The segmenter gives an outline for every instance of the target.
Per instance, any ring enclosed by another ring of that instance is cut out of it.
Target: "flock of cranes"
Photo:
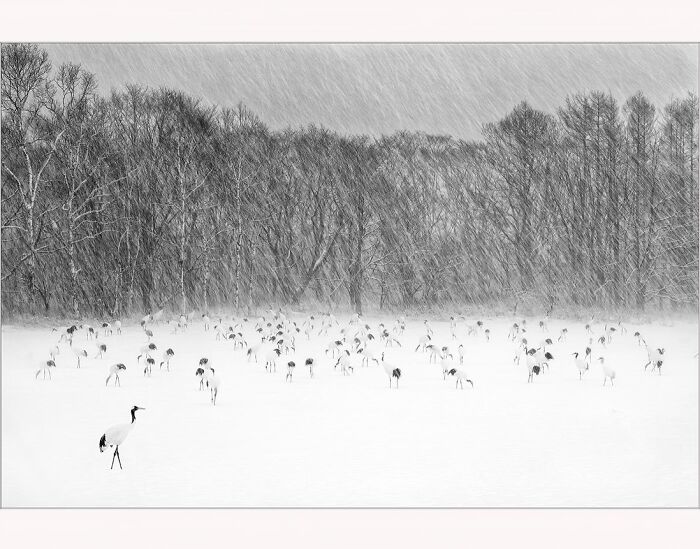
[[[390,325],[369,323],[357,314],[342,323],[331,313],[310,315],[297,322],[278,309],[256,319],[211,318],[209,314],[202,314],[199,323],[194,313],[167,320],[163,310],[142,317],[138,330],[143,333],[143,343],[133,350],[134,363],[150,378],[157,360],[161,371],[169,372],[177,349],[160,347],[156,335],[167,331],[172,335],[190,333],[194,330],[212,340],[211,345],[228,346],[229,363],[215,367],[212,355],[202,356],[193,367],[200,391],[208,391],[210,403],[215,406],[222,386],[221,371],[234,364],[259,364],[270,374],[277,374],[278,365],[285,374],[285,383],[293,383],[297,364],[302,365],[312,380],[319,366],[326,365],[342,376],[352,376],[358,367],[381,366],[390,387],[398,389],[405,369],[404,359],[388,358],[394,348],[406,348],[421,362],[427,356],[427,366],[438,365],[444,381],[450,376],[455,382],[455,388],[464,389],[465,382],[474,390],[475,382],[473,368],[476,358],[470,355],[470,347],[477,345],[494,345],[513,344],[514,376],[525,366],[528,383],[533,383],[536,377],[545,374],[558,360],[573,365],[572,372],[580,380],[590,372],[594,361],[601,365],[603,385],[613,386],[617,378],[615,367],[605,359],[606,349],[627,332],[622,323],[595,328],[592,321],[585,325],[585,338],[580,341],[580,351],[570,353],[569,360],[563,360],[559,352],[569,336],[569,328],[563,328],[555,335],[550,334],[547,319],[541,320],[530,330],[525,320],[513,323],[506,334],[497,339],[483,320],[470,321],[459,315],[450,317],[448,338],[434,332],[430,320],[423,320],[417,340],[406,335],[406,317],[400,316]],[[84,323],[56,328],[51,333],[59,338],[48,347],[48,356],[40,361],[35,377],[49,378],[63,347],[67,347],[78,369],[88,356],[101,360],[110,357],[108,339],[122,335],[122,321],[103,322],[98,329]],[[99,440],[99,450],[114,446],[112,469],[116,458],[121,468],[119,449],[134,425],[139,406],[132,406],[131,422],[108,428]],[[648,360],[641,367],[660,374],[665,355],[665,347],[651,345],[636,331],[634,338],[638,345],[645,348]],[[121,387],[120,377],[127,369],[125,362],[109,363],[105,386]],[[302,342],[316,352],[297,352],[297,345]]]

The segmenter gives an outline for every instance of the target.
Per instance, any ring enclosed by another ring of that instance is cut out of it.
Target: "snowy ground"
[[[103,338],[109,349],[105,359],[88,359],[80,370],[64,345],[51,380],[35,379],[36,364],[56,338],[47,328],[2,327],[2,506],[126,506],[192,507],[383,506],[698,506],[698,325],[685,322],[632,326],[606,349],[596,348],[618,372],[614,387],[603,387],[603,373],[596,363],[580,382],[570,353],[584,350],[588,338],[581,323],[550,320],[548,333],[556,339],[562,326],[569,329],[568,341],[553,346],[553,367],[528,385],[526,367],[513,365],[514,346],[505,337],[513,319],[484,319],[492,338],[468,336],[463,323],[456,343],[450,339],[449,322],[432,321],[438,345],[465,343],[475,388],[455,389],[455,382],[414,348],[423,330],[422,319],[409,319],[402,348],[387,349],[387,357],[403,369],[399,389],[390,389],[383,369],[374,363],[345,377],[321,351],[338,333],[298,342],[294,382],[286,384],[284,367],[269,375],[262,365],[246,362],[246,356],[195,323],[185,334],[172,335],[165,325],[153,326],[158,349],[175,349],[171,372],[154,370],[152,377],[145,377],[135,358],[146,337],[138,326],[125,326],[123,335]],[[112,452],[99,453],[98,440],[108,426],[128,421],[131,405],[146,407],[120,451],[124,469],[109,470]],[[210,357],[223,381],[216,407],[199,388],[194,369],[202,356]],[[647,355],[631,336],[635,330],[667,350],[661,376],[642,371]],[[117,361],[126,364],[121,387],[105,386],[108,367]],[[313,380],[301,365],[309,351],[322,359]],[[528,337],[539,342],[544,336],[531,318]],[[77,338],[94,355],[92,342]],[[253,326],[245,325],[250,342]],[[380,319],[366,318],[375,327]]]

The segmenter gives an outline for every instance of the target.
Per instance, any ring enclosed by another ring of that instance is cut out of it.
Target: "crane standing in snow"
[[[579,354],[580,353],[577,352],[573,353],[574,363],[579,373],[579,378],[581,381],[583,375],[589,368],[589,364],[585,359],[579,358]]]
[[[86,350],[82,348],[77,346],[73,346],[72,342],[72,338],[70,341],[71,349],[71,351],[77,359],[77,368],[81,367],[80,361],[81,357],[86,358],[87,358],[88,354]]]
[[[315,359],[312,357],[306,358],[305,365],[305,366],[309,368],[310,375],[310,379],[314,377],[314,371]]]
[[[334,367],[334,368],[340,365],[341,371],[344,376],[349,375],[349,372],[353,372],[354,370],[350,360],[350,352],[346,349],[339,357]]]
[[[206,385],[210,390],[210,399],[213,405],[216,405],[216,400],[218,395],[218,391],[221,385],[221,381],[219,377],[215,375],[214,369],[209,368],[211,373],[208,377],[206,381]]]
[[[611,386],[614,386],[614,380],[616,376],[616,372],[612,367],[605,363],[604,357],[599,357],[599,361],[603,369],[604,375],[604,381],[603,385],[605,386],[608,378],[611,382]]]
[[[94,358],[103,358],[104,355],[107,351],[107,345],[98,341],[96,344],[97,353]]]
[[[295,362],[290,360],[287,364],[288,369],[286,374],[285,381],[293,382],[292,381],[292,379],[295,366]]]
[[[391,389],[393,379],[396,379],[396,388],[398,389],[399,380],[401,376],[401,372],[400,368],[396,367],[392,364],[385,361],[384,353],[382,353],[382,365],[389,378],[390,384]]]
[[[474,386],[473,381],[469,378],[467,373],[462,370],[453,368],[449,370],[448,374],[454,376],[456,379],[456,389],[458,385],[463,389],[463,381],[467,382],[473,387]]]
[[[134,406],[131,410],[131,423],[120,424],[108,428],[100,438],[99,445],[100,452],[103,452],[107,446],[115,448],[112,461],[111,470],[113,468],[115,456],[118,459],[120,468],[122,470],[122,466],[119,453],[119,447],[125,440],[133,428],[135,421],[137,410],[145,410],[145,408]]]
[[[168,348],[163,354],[162,359],[159,366],[162,369],[163,364],[165,364],[168,372],[169,370],[170,372],[170,361],[174,356],[174,352],[172,348]]]
[[[199,390],[203,390],[205,382],[208,378],[210,370],[213,374],[214,370],[211,367],[210,362],[208,358],[205,357],[200,359],[199,366],[196,370],[195,376],[200,378]]]
[[[105,385],[107,387],[108,383],[112,376],[115,376],[115,387],[117,384],[121,386],[119,375],[120,370],[126,370],[126,366],[122,363],[111,365],[110,369],[110,373],[106,380]]]
[[[40,361],[40,367],[35,374],[35,378],[38,378],[38,375],[43,372],[43,379],[46,379],[47,372],[51,380],[51,375],[50,368],[56,366],[54,360]]]
[[[55,361],[57,355],[60,354],[60,350],[58,345],[52,345],[54,346],[50,347],[49,352],[50,359]]]
[[[653,366],[652,367],[651,373],[657,368],[660,376],[661,373],[661,366],[663,366],[665,349],[661,348],[652,349],[647,346],[648,360],[644,367],[645,372],[649,365]]]
[[[534,375],[539,375],[542,369],[541,365],[541,361],[537,354],[537,350],[533,348],[527,351],[526,356],[526,362],[528,369],[528,383],[532,382],[534,378]]]
[[[137,357],[137,361],[140,361],[141,357],[145,355],[148,359],[149,358],[151,357],[151,353],[157,350],[157,347],[155,343],[150,343],[140,348],[140,353]]]

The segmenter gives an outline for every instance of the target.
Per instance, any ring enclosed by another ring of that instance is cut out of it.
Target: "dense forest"
[[[318,126],[274,131],[244,105],[231,109],[208,105],[179,91],[127,85],[109,95],[100,94],[95,76],[77,64],[53,67],[47,53],[35,45],[19,44],[2,46],[2,315],[27,314],[124,316],[161,307],[174,311],[256,308],[266,306],[308,306],[359,311],[429,309],[497,305],[553,311],[597,307],[610,310],[697,309],[698,296],[698,98],[691,93],[664,106],[654,106],[641,91],[620,104],[606,92],[572,93],[555,113],[540,112],[523,101],[500,120],[484,125],[480,141],[469,142],[448,136],[404,132],[378,137],[340,135]]]

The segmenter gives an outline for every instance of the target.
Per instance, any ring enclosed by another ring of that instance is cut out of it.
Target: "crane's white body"
[[[535,375],[539,375],[541,368],[541,362],[537,355],[535,354],[526,353],[526,363],[528,370],[528,383],[533,381]]]
[[[455,360],[448,356],[446,356],[441,359],[440,364],[442,370],[443,376],[444,380],[451,370],[456,369],[458,366]]]
[[[112,426],[107,429],[102,436],[99,442],[99,446],[100,452],[104,452],[106,447],[115,447],[115,451],[113,455],[112,464],[111,468],[113,468],[115,456],[119,460],[120,470],[122,466],[119,454],[119,446],[124,443],[129,434],[133,429],[136,417],[136,411],[145,409],[135,406],[131,409],[131,415],[132,419],[130,423],[125,423]]]
[[[463,382],[465,381],[469,383],[473,388],[473,381],[469,378],[471,377],[469,373],[461,369],[451,368],[448,373],[456,378],[456,382],[455,387],[461,387],[463,390]]]
[[[119,373],[126,370],[126,366],[121,363],[113,364],[109,369],[109,374],[106,380],[105,384],[106,386],[113,375],[115,378],[115,385],[121,385],[120,380]]]
[[[140,348],[140,352],[137,358],[137,361],[140,361],[141,357],[144,356],[147,358],[151,358],[151,354],[157,350],[157,345],[154,343],[150,343],[146,345],[145,345]]]
[[[401,370],[390,362],[385,360],[384,354],[383,352],[381,363],[384,370],[389,377],[390,387],[391,388],[393,379],[396,379],[396,386],[398,390],[398,385],[401,374]]]
[[[416,347],[416,351],[420,350],[424,352],[427,346],[430,344],[431,340],[431,336],[427,334],[422,336],[421,336],[418,342],[418,346]]]
[[[206,380],[206,384],[210,391],[210,399],[213,405],[216,405],[216,402],[219,390],[221,386],[221,381],[220,377],[215,374],[214,370],[210,368],[208,370],[209,373]]]
[[[648,356],[648,360],[644,367],[645,371],[650,364],[652,367],[652,372],[657,368],[660,375],[661,371],[661,367],[665,359],[665,349],[661,347],[651,347],[645,341],[645,344]]]
[[[336,364],[340,366],[342,374],[345,376],[350,374],[354,369],[351,362],[350,358],[350,354],[347,350],[342,352]]]
[[[363,366],[369,366],[369,362],[372,361],[379,363],[379,361],[376,357],[378,353],[377,347],[373,343],[372,345],[368,345],[361,349],[358,354],[363,358],[361,362]]]
[[[72,344],[72,340],[71,342],[71,351],[76,358],[77,360],[77,367],[80,368],[81,366],[81,361],[80,363],[81,358],[87,358],[88,354],[86,350],[78,346]]]
[[[58,345],[54,345],[49,348],[49,355],[51,359],[55,361],[56,357],[60,354],[60,349]]]
[[[171,360],[174,356],[174,352],[170,347],[163,352],[162,359],[160,363],[159,368],[163,368],[162,367],[164,363],[166,366],[167,371],[170,371],[170,362]]]
[[[589,364],[587,360],[583,358],[576,352],[574,355],[574,364],[579,374],[579,379],[581,380],[584,373],[589,370]]]
[[[50,368],[51,368],[56,366],[54,360],[50,360],[43,360],[39,362],[39,369],[36,371],[35,378],[38,378],[38,375],[43,372],[43,379],[46,379],[47,372],[50,380],[51,376]]]
[[[429,363],[437,363],[437,361],[441,354],[441,353],[440,349],[435,345],[431,344],[425,347],[425,348],[429,353]]]
[[[269,373],[276,372],[278,360],[281,354],[281,350],[278,348],[272,348],[274,349],[269,349],[265,355],[265,368]]]
[[[604,376],[604,381],[603,385],[605,385],[608,379],[610,379],[611,385],[614,385],[614,380],[616,376],[615,370],[605,361],[603,357],[600,357],[599,360],[601,364],[603,370]]]

